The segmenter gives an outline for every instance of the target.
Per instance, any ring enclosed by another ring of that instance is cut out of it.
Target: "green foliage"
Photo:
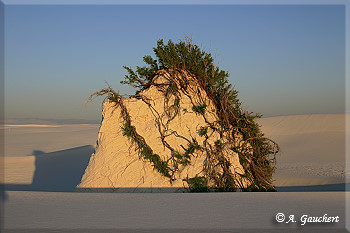
[[[173,155],[176,159],[176,161],[180,164],[184,166],[186,166],[190,164],[190,158],[188,157],[186,157],[179,152],[177,151],[173,151]]]
[[[154,154],[152,149],[147,145],[145,141],[136,131],[136,130],[135,126],[131,125],[131,121],[128,114],[126,114],[122,117],[127,118],[123,120],[125,121],[123,129],[123,136],[127,136],[132,142],[136,143],[138,152],[146,159],[148,159],[152,164],[153,162],[153,167],[161,174],[166,177],[171,178],[170,172],[170,168],[168,166],[167,162],[161,160],[160,156],[156,154]],[[119,103],[122,104],[122,102]]]
[[[144,89],[154,76],[157,70],[158,71],[159,70],[158,65],[156,60],[153,60],[151,56],[145,56],[144,55],[143,60],[147,65],[148,66],[141,67],[137,66],[136,68],[136,72],[132,70],[132,68],[125,66],[122,67],[127,70],[128,74],[129,75],[125,75],[125,80],[120,82],[123,84],[127,84],[139,89]]]
[[[193,111],[201,115],[204,115],[207,105],[205,103],[200,105],[196,106],[198,105],[193,105],[192,108]]]
[[[216,142],[215,140],[215,144],[217,147],[221,147],[222,145],[222,144],[221,140],[217,140]]]
[[[87,101],[88,102],[92,101],[95,98],[93,97],[102,96],[106,95],[105,99],[107,99],[113,102],[119,103],[121,97],[118,92],[115,91],[107,84],[108,87],[101,90],[90,95],[90,96]]]
[[[224,183],[222,186],[216,187],[215,191],[220,192],[233,192],[237,191],[236,185],[233,177],[229,175],[225,176],[222,179]]]
[[[253,192],[276,192],[276,189],[275,188],[271,186],[272,187],[266,187],[266,188],[253,185],[251,185],[247,187],[242,191]]]
[[[197,141],[193,138],[192,137],[192,141],[188,143],[188,146],[185,150],[184,154],[181,154],[181,153],[177,151],[173,151],[172,154],[176,159],[177,163],[182,165],[185,166],[189,165],[190,163],[190,156],[197,150],[201,149],[201,148]]]
[[[123,136],[128,136],[126,137],[131,138],[135,135],[136,131],[135,126],[132,126],[130,121],[125,121],[123,131]]]
[[[196,176],[193,178],[191,178],[184,180],[188,182],[189,186],[190,192],[209,192],[210,190],[208,184],[208,179],[206,177],[202,176]]]
[[[154,158],[157,158],[157,161],[153,161],[154,165],[153,165],[159,173],[163,174],[166,177],[171,178],[171,176],[169,172],[169,168],[167,162],[163,161],[160,160],[159,155],[156,155],[155,153]]]
[[[184,156],[188,158],[190,157],[190,155],[194,153],[196,149],[197,150],[201,149],[201,148],[197,141],[195,140],[197,139],[192,138],[192,142],[189,142],[188,145],[187,150],[186,148],[185,154]]]
[[[208,127],[200,127],[200,130],[199,128],[198,133],[201,137],[207,134],[208,130]]]
[[[217,93],[215,98],[220,98],[220,92],[226,91],[231,93],[230,98],[238,104],[237,92],[232,89],[227,79],[229,76],[228,72],[220,70],[219,68],[214,65],[214,60],[210,54],[203,51],[196,45],[194,45],[190,39],[174,44],[170,39],[166,45],[164,41],[161,39],[157,41],[157,47],[153,48],[157,58],[158,59],[154,59],[149,56],[145,56],[143,60],[147,64],[143,68],[137,67],[136,72],[134,72],[131,68],[124,66],[128,73],[125,77],[125,81],[122,81],[123,84],[127,84],[140,89],[147,86],[151,81],[157,71],[163,69],[167,70],[171,69],[176,70],[187,70],[197,78],[205,89],[214,89]]]
[[[176,97],[174,101],[174,106],[178,108],[180,107],[180,98],[178,97]]]

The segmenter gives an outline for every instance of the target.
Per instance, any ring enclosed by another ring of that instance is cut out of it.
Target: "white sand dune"
[[[278,157],[277,168],[274,178],[276,186],[296,186],[319,185],[345,183],[345,114],[317,114],[315,115],[301,115],[272,117],[259,119],[258,123],[262,125],[262,129],[266,136],[276,141],[281,146],[281,153]],[[54,167],[70,166],[72,158],[79,157],[89,158],[95,145],[99,125],[64,125],[44,127],[31,125],[17,126],[5,126],[5,184],[22,184],[29,185],[33,182],[35,170],[44,170],[44,166],[36,167],[38,161],[46,161],[48,169],[52,171],[50,176],[53,177]],[[81,170],[85,169],[77,166]]]
[[[262,130],[266,136],[278,142],[281,148],[281,154],[278,156],[277,169],[274,177],[276,186],[295,186],[318,185],[335,184],[345,182],[346,175],[345,170],[345,121],[346,117],[350,117],[349,114],[314,114],[312,115],[301,115],[272,117],[259,119],[258,123],[262,125]]]
[[[87,145],[96,145],[97,133],[99,128],[99,124],[73,124],[71,125],[48,125],[47,127],[42,125],[4,125],[5,143],[5,157],[24,157],[40,151],[46,153],[82,146]]]
[[[345,200],[350,201],[348,192],[341,192],[345,186],[345,114],[285,116],[265,118],[259,120],[265,135],[275,140],[281,147],[282,152],[278,159],[275,183],[279,192],[275,193],[232,193],[188,194],[141,194],[71,193],[83,173],[89,157],[93,152],[99,125],[76,125],[53,127],[20,126],[5,128],[5,193],[3,197],[5,208],[4,224],[8,232],[57,232],[57,228],[62,232],[103,232],[107,229],[138,229],[152,229],[154,233],[158,229],[172,229],[176,232],[183,228],[183,232],[189,229],[211,229],[215,232],[226,229],[243,229],[253,232],[257,229],[267,229],[267,232],[293,232],[301,227],[299,221],[292,225],[280,225],[274,220],[277,213],[293,214],[299,218],[304,214],[315,215],[340,216],[342,222],[335,224],[322,224],[310,225],[303,228],[312,232],[344,232],[345,216]]]

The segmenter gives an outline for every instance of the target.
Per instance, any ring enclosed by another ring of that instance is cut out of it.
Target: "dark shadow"
[[[48,153],[40,153],[43,151],[35,150],[31,153],[35,156],[35,170],[32,184],[30,185],[5,184],[5,190],[10,191],[40,191],[63,192],[69,192],[74,191],[75,188],[79,183],[84,173],[89,161],[91,154],[94,153],[94,146],[89,145]]]
[[[31,155],[35,155],[33,156],[44,154],[46,153],[40,150],[34,150]]]
[[[39,185],[28,185],[6,184],[4,188],[8,191],[29,191],[64,192],[69,192],[76,191],[74,192],[95,193],[188,193],[188,190],[184,188],[167,188],[161,187],[145,188],[147,187],[140,188],[134,187],[136,188],[82,188],[76,189],[75,186],[80,182],[80,177],[77,182],[63,181],[66,184],[54,183],[50,184],[45,187],[42,187],[43,182]],[[345,188],[345,184],[343,183],[341,184],[320,185],[310,186],[296,186],[276,187],[276,192],[339,192],[350,191],[350,190]],[[208,192],[203,192],[203,194],[208,194]],[[209,192],[210,193],[216,193],[214,192]]]
[[[185,193],[189,191],[184,188],[168,188],[154,187],[152,188],[86,188],[76,189],[76,191],[81,192],[92,192],[90,193],[99,192],[105,192],[128,193]],[[276,187],[276,192],[337,192],[341,192],[350,191],[349,186],[350,188],[350,183],[340,183],[338,184],[319,185],[307,186],[292,186],[280,187]],[[202,193],[208,193],[207,191]]]
[[[347,187],[346,183],[340,183],[338,184],[333,184],[321,185],[301,186],[292,186],[280,187],[276,187],[276,190],[279,192],[319,192],[338,191],[342,191],[342,192],[346,191],[350,191],[349,186],[349,184]]]
[[[4,187],[5,191],[34,191],[57,192],[71,192],[75,191],[82,192],[106,192],[129,193],[178,193],[189,192],[183,188],[159,188],[155,187],[151,188],[109,188],[75,189],[82,177],[88,164],[91,154],[94,153],[94,146],[89,145],[63,150],[49,153],[38,150],[34,150],[32,154],[35,156],[35,170],[32,184],[5,184]],[[319,185],[309,186],[296,186],[276,187],[277,192],[317,192],[340,191],[349,191],[350,184],[341,183],[339,184]],[[6,201],[6,192],[2,192],[0,197],[2,201]]]
[[[140,188],[141,187],[136,187],[134,188],[76,188],[75,190],[76,192],[93,193],[188,193],[188,190],[185,188],[177,187],[171,188],[173,187],[151,187],[153,188],[148,187],[144,187]]]
[[[2,203],[7,200],[8,196],[5,190],[4,184],[0,184],[0,202]]]

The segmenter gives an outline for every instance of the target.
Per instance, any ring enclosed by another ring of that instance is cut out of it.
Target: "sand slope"
[[[262,126],[262,130],[268,138],[269,137],[278,142],[281,148],[281,154],[278,159],[277,170],[275,174],[275,185],[279,186],[312,185],[319,185],[343,183],[346,176],[345,171],[345,120],[350,114],[315,114],[313,115],[301,115],[272,117],[259,119],[258,121]]]
[[[344,189],[344,184],[339,186],[338,182],[343,182],[345,157],[344,152],[344,139],[345,131],[342,126],[345,117],[341,114],[330,115],[286,116],[259,119],[265,134],[279,142],[283,152],[278,161],[278,169],[275,177],[278,190],[287,192],[267,193],[221,193],[199,194],[142,194],[138,193],[130,194],[83,193],[66,192],[73,186],[68,176],[58,178],[62,169],[55,169],[56,162],[63,166],[69,163],[74,156],[89,158],[94,147],[85,145],[94,145],[99,125],[85,126],[94,136],[88,144],[84,136],[87,131],[82,130],[75,142],[77,146],[52,149],[57,145],[47,144],[45,151],[50,153],[26,156],[26,151],[40,150],[40,139],[47,138],[45,142],[59,140],[61,135],[70,136],[71,130],[66,127],[56,139],[50,132],[51,128],[46,132],[41,131],[40,136],[36,133],[38,129],[27,127],[23,129],[34,144],[32,148],[12,148],[20,141],[16,136],[23,139],[23,131],[18,128],[18,136],[16,132],[5,140],[10,143],[6,145],[8,151],[24,151],[15,157],[6,157],[5,161],[7,190],[23,190],[21,191],[6,191],[2,198],[1,208],[5,207],[3,219],[7,232],[115,232],[117,228],[122,232],[164,232],[186,232],[190,231],[195,232],[260,232],[265,229],[265,232],[349,232],[344,229],[345,222],[345,202],[350,203],[350,194],[338,191]],[[316,216],[339,216],[342,222],[335,224],[321,224],[300,226],[299,218],[305,214]],[[276,223],[275,218],[277,213],[294,214],[298,221],[292,225]],[[82,169],[83,162],[71,163],[70,171]],[[35,180],[35,174],[39,175],[44,185],[29,183]],[[36,164],[44,165],[44,170],[36,172]],[[44,156],[48,156],[39,163],[35,161]],[[47,180],[42,180],[46,175],[51,184],[47,186]],[[65,188],[56,183],[56,181],[66,184]],[[307,156],[320,157],[313,160]]]

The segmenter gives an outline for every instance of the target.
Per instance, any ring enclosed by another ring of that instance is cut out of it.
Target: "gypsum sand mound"
[[[215,66],[211,55],[203,51],[189,40],[175,44],[170,40],[166,46],[160,39],[154,49],[157,59],[148,56],[144,56],[145,67],[137,67],[136,72],[125,66],[129,74],[123,82],[137,88],[136,95],[123,97],[109,87],[93,94],[90,99],[95,96],[107,95],[103,110],[103,115],[95,153],[91,157],[81,181],[77,187],[77,191],[140,192],[173,192],[244,191],[275,191],[272,182],[272,175],[275,169],[276,155],[279,149],[277,144],[264,136],[254,119],[259,116],[243,111],[237,93],[227,81],[228,73]]]

